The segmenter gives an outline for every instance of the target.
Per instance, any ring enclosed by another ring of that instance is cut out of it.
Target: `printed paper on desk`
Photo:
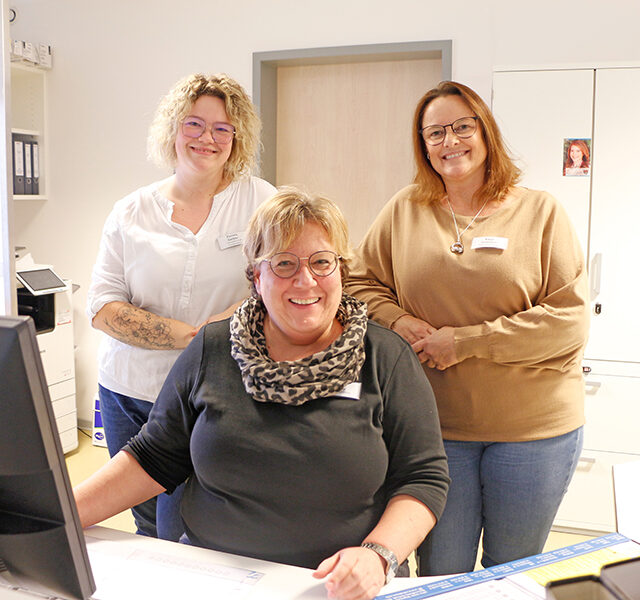
[[[138,549],[126,544],[116,548],[107,544],[101,544],[99,539],[87,545],[97,589],[92,598],[96,600],[125,600],[143,598],[167,599],[172,598],[199,598],[203,596],[203,590],[208,590],[207,597],[229,600],[248,600],[265,574],[260,572],[176,556],[162,552],[149,551]]]
[[[485,248],[492,249],[506,250],[508,246],[508,238],[493,236],[482,236],[473,238],[471,246],[472,250]]]

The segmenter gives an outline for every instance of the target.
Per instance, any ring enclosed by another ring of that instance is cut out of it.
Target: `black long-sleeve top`
[[[341,548],[359,545],[379,520],[391,496],[407,494],[424,503],[438,518],[443,511],[449,480],[433,392],[412,349],[400,336],[370,321],[365,338],[366,359],[362,369],[360,395],[353,384],[346,389],[346,397],[335,395],[296,406],[257,402],[245,391],[239,368],[230,354],[229,320],[205,326],[177,360],[162,389],[144,429],[125,447],[151,477],[169,491],[188,478],[181,509],[188,537],[193,544],[227,552],[311,568]]]

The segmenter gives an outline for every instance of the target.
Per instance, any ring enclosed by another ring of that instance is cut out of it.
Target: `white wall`
[[[11,37],[51,43],[54,50],[54,67],[48,78],[49,145],[48,180],[49,200],[22,202],[15,209],[15,243],[27,245],[37,261],[52,263],[60,273],[82,286],[74,297],[75,304],[79,417],[88,423],[96,386],[95,354],[100,335],[91,329],[84,314],[87,287],[103,221],[115,201],[132,190],[163,175],[145,160],[146,129],[157,101],[179,77],[194,71],[228,72],[251,92],[253,52],[298,48],[445,39],[453,39],[453,78],[468,84],[490,102],[492,68],[499,66],[640,62],[637,25],[640,20],[640,3],[635,0],[583,0],[578,4],[553,0],[526,2],[515,0],[458,0],[455,4],[431,0],[204,0],[109,0],[12,0],[18,16],[11,29]]]

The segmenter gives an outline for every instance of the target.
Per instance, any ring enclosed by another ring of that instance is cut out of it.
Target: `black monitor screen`
[[[30,317],[0,317],[0,581],[4,585],[56,597],[75,600],[89,598],[95,589],[85,544],[57,430],[36,339],[35,327]]]

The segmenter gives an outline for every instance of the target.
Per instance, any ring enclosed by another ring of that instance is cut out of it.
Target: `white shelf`
[[[14,200],[24,201],[27,200],[46,200],[49,198],[45,195],[41,194],[14,194],[13,197]]]
[[[38,137],[42,137],[42,133],[38,130],[22,129],[16,128],[12,128],[10,133],[21,135],[28,135]]]
[[[20,63],[11,63],[11,134],[31,136],[38,145],[39,155],[39,194],[14,194],[14,200],[47,200],[47,184],[46,177],[48,161],[47,145],[46,82],[46,70]]]

